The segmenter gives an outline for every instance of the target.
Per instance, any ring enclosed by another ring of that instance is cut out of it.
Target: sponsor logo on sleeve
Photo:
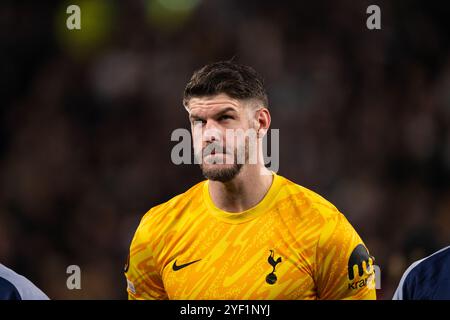
[[[351,254],[349,258],[348,265],[348,288],[353,290],[365,287],[372,283],[374,280],[374,272],[373,263],[375,259],[369,253],[366,247],[362,244],[358,244],[354,249]]]

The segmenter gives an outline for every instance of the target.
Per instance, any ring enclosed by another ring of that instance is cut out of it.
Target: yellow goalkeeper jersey
[[[143,217],[132,241],[125,271],[129,299],[336,299],[376,299],[373,260],[360,237],[344,216],[332,204],[315,193],[275,173],[273,182],[263,200],[254,207],[240,213],[229,213],[216,207],[210,197],[207,180],[199,183],[184,193],[173,198],[167,202],[152,208]]]

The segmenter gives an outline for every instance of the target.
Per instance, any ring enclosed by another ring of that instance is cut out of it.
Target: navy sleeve
[[[1,277],[0,278],[0,300],[22,300],[20,295],[17,289],[12,283],[5,279]]]
[[[449,273],[450,267],[450,247],[447,247],[411,265],[404,274],[396,291],[393,298],[395,300],[450,300],[450,277]]]

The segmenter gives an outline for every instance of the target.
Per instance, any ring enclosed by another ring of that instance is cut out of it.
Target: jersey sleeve
[[[338,212],[330,216],[324,227],[317,245],[316,258],[316,282],[319,299],[345,300],[376,300],[375,281],[375,274],[373,264],[374,258],[370,256],[368,250],[357,233],[342,213]]]
[[[137,230],[130,246],[130,251],[124,271],[127,283],[128,300],[162,300],[169,299],[165,291],[161,275],[156,261],[154,245],[151,241],[155,241],[155,240],[150,233],[148,228],[141,222]]]
[[[393,297],[393,300],[411,300],[415,287],[415,281],[413,280],[414,276],[414,268],[423,260],[419,260],[419,261],[414,262],[404,273],[396,290]]]
[[[36,286],[27,278],[21,275],[1,264],[0,265],[0,300],[49,300],[48,296],[43,292]]]

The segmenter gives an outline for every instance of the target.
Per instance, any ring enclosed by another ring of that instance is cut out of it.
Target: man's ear
[[[258,138],[263,138],[266,134],[270,126],[271,122],[271,118],[270,113],[268,109],[264,107],[256,111],[257,113],[256,117],[257,123],[257,134]]]

